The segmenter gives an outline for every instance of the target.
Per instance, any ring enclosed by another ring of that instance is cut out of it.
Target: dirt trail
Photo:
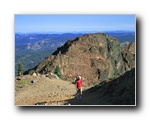
[[[25,105],[25,106],[38,104],[41,105],[67,105],[71,103],[67,102],[71,99],[74,99],[75,97],[76,90],[75,85],[70,82],[56,79],[51,79],[47,77],[43,78],[44,77],[36,77],[36,78],[32,76],[26,75],[27,76],[23,76],[20,78],[18,78],[22,80],[16,80],[15,93],[15,105]],[[16,79],[18,79],[17,77]]]

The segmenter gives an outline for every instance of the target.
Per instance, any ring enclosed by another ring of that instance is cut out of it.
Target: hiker
[[[76,77],[76,81],[75,82],[77,93],[76,92],[77,99],[81,99],[82,98],[81,94],[82,96],[82,80],[81,76],[77,76],[79,77]]]

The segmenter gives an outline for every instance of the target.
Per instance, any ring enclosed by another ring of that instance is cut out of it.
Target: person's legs
[[[82,96],[82,88],[80,88],[80,93]]]
[[[82,99],[82,88],[78,89],[80,90],[79,93],[79,99]]]
[[[77,99],[79,99],[80,91],[80,89],[77,89],[77,91],[76,95]]]

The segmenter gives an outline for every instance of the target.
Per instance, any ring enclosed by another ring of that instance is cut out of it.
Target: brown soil
[[[56,105],[58,105],[65,104],[65,100],[70,99],[75,97],[76,89],[75,90],[75,85],[70,82],[56,79],[51,79],[47,78],[37,77],[36,78],[32,76],[26,75],[27,76],[22,76],[20,79],[22,80],[16,80],[15,95],[15,105],[33,105],[37,103],[38,104]],[[22,81],[26,81],[25,84],[21,85],[18,83]],[[36,83],[31,83],[31,81],[33,81]],[[16,79],[18,79],[17,77]]]

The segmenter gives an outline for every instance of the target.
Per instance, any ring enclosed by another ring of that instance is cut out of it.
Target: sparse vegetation
[[[22,75],[23,73],[23,66],[20,62],[18,65],[18,75]]]
[[[24,84],[27,84],[27,80],[21,80],[21,82],[20,80],[16,86],[20,88],[22,88],[26,85]]]
[[[54,73],[55,74],[61,79],[62,79],[62,75],[60,69],[60,67],[58,66],[56,66]]]

